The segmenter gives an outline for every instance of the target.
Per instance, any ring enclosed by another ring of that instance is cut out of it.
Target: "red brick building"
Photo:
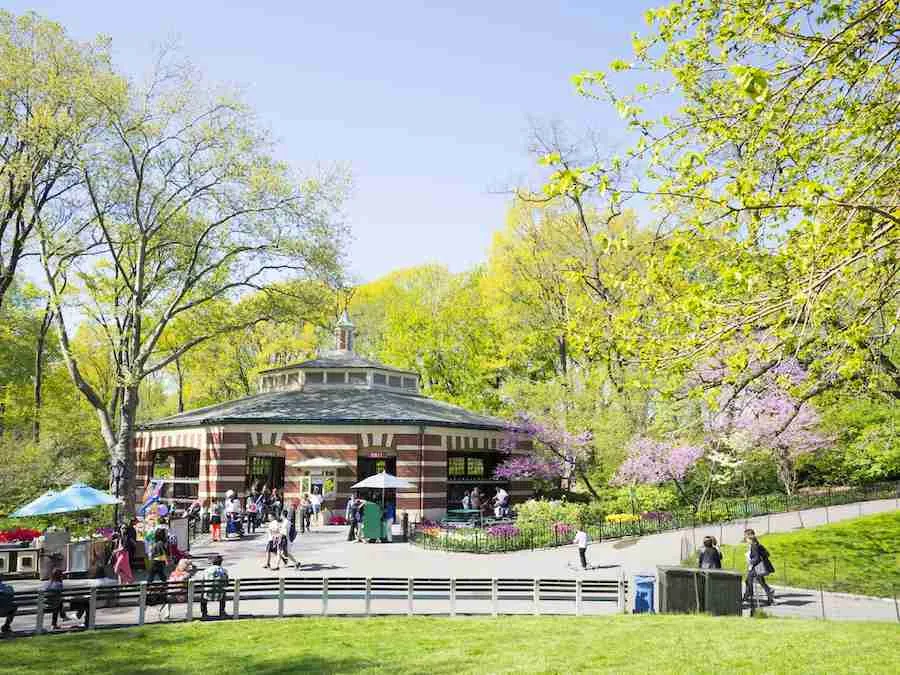
[[[152,476],[166,481],[164,497],[178,501],[224,496],[229,489],[245,495],[253,484],[280,488],[289,500],[315,489],[323,494],[328,507],[342,512],[352,484],[383,470],[408,480],[416,487],[396,493],[396,509],[415,518],[437,518],[458,505],[464,492],[476,486],[488,497],[500,486],[508,490],[514,503],[530,497],[532,484],[492,480],[494,467],[507,456],[501,447],[505,432],[505,422],[421,395],[418,374],[393,368],[358,356],[353,349],[354,329],[345,312],[336,328],[336,349],[304,362],[262,372],[258,395],[187,412],[143,425],[135,438],[137,486],[140,492]]]

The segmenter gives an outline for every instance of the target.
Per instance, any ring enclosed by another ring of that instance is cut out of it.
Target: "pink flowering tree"
[[[599,499],[599,495],[591,484],[588,475],[593,452],[593,439],[590,432],[572,433],[559,425],[538,419],[527,413],[519,413],[507,430],[507,434],[502,445],[503,450],[510,454],[509,458],[500,463],[495,471],[495,477],[513,480],[528,480],[532,479],[555,480],[577,476],[594,498]],[[532,451],[523,455],[518,448],[522,441],[531,441]]]
[[[620,466],[612,480],[612,484],[625,486],[639,484],[661,485],[669,483],[673,484],[684,502],[691,505],[695,511],[699,510],[709,493],[711,482],[708,477],[704,482],[698,498],[692,498],[687,486],[689,475],[704,456],[704,449],[699,446],[664,441],[646,437],[637,437],[629,444],[625,461]]]
[[[815,409],[808,403],[793,396],[772,381],[754,391],[747,391],[734,398],[714,419],[711,430],[713,434],[738,434],[743,436],[751,448],[768,451],[774,461],[778,477],[786,493],[791,496],[796,489],[797,477],[797,460],[801,457],[828,446],[831,440],[819,431],[820,419]]]

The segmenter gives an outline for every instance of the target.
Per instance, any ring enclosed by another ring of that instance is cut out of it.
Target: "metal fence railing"
[[[85,628],[130,626],[172,620],[190,621],[199,618],[198,605],[215,617],[221,597],[231,606],[230,618],[276,617],[314,615],[389,615],[440,614],[454,616],[459,613],[491,615],[510,614],[594,614],[600,611],[625,613],[628,584],[621,571],[618,578],[607,579],[334,577],[242,578],[231,580],[224,584],[201,580],[161,583],[101,586],[67,589],[61,592],[30,591],[16,593],[14,600],[17,607],[16,622],[33,615],[35,633],[47,632],[48,617],[62,609],[82,614]]]
[[[819,492],[794,495],[767,495],[737,499],[717,499],[706,508],[696,511],[689,509],[647,511],[619,521],[592,523],[585,528],[592,541],[645,535],[709,525],[719,526],[727,523],[761,516],[886,499],[900,499],[900,482],[845,488],[824,488]],[[563,523],[531,524],[525,525],[512,521],[506,523],[495,523],[488,527],[445,527],[438,523],[424,522],[414,523],[410,532],[410,541],[427,549],[476,553],[491,553],[552,547],[570,544],[574,533],[574,525]]]

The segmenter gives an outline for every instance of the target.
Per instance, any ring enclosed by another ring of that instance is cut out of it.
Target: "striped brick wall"
[[[304,470],[289,466],[293,462],[320,457],[338,459],[347,462],[348,466],[338,470],[336,478],[336,497],[325,504],[327,508],[343,513],[344,506],[350,494],[350,486],[356,482],[356,470],[360,439],[359,434],[313,434],[293,433],[284,435],[282,442],[285,452],[286,467],[285,472],[285,495],[287,499],[299,499],[301,495],[301,478]]]

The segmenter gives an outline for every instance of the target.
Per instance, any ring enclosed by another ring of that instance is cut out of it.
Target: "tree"
[[[658,485],[672,482],[684,502],[691,505],[695,513],[700,510],[709,493],[712,483],[708,476],[698,496],[694,498],[690,495],[686,484],[689,472],[696,467],[705,454],[704,449],[700,446],[662,441],[646,437],[636,437],[629,445],[626,458],[617,471],[612,482],[617,485],[628,485],[641,484]]]
[[[549,154],[545,160],[555,169],[547,188],[548,194],[592,195],[616,208],[630,198],[648,200],[660,214],[657,241],[665,243],[668,255],[648,253],[642,274],[625,282],[638,288],[674,289],[663,324],[636,324],[635,336],[650,360],[693,362],[718,348],[724,340],[764,336],[757,355],[779,349],[783,359],[805,348],[813,395],[857,377],[894,396],[900,395],[900,369],[889,345],[897,325],[900,166],[896,160],[900,123],[896,103],[900,89],[895,0],[766,3],[684,0],[646,13],[652,34],[634,39],[634,61],[615,60],[610,70],[642,72],[643,81],[633,93],[621,95],[605,72],[583,72],[574,78],[579,92],[612,102],[636,134],[636,141],[625,155],[574,167]]]
[[[141,383],[213,337],[249,328],[273,317],[281,289],[275,282],[286,276],[333,281],[338,276],[343,232],[336,215],[347,183],[341,171],[301,180],[288,166],[272,159],[272,146],[246,106],[232,96],[203,86],[195,71],[164,58],[146,87],[132,86],[125,102],[109,97],[99,98],[110,124],[98,152],[82,159],[83,190],[65,217],[84,223],[76,234],[54,235],[51,223],[40,227],[41,261],[53,301],[59,343],[72,381],[96,412],[111,461],[125,461],[128,477],[123,491],[129,503],[134,499],[132,458],[128,450],[135,431]],[[116,384],[106,397],[87,380],[71,341],[64,305],[77,301],[84,315],[107,342]],[[195,329],[177,344],[164,340],[175,321],[188,322]],[[249,290],[262,293],[256,302],[229,304]]]
[[[43,19],[32,13],[19,16],[0,10],[0,308],[12,283],[21,260],[29,254],[32,234],[43,212],[54,202],[65,198],[81,181],[78,165],[78,156],[94,139],[104,123],[104,114],[94,97],[98,91],[109,97],[121,90],[121,81],[111,72],[107,43],[100,39],[91,44],[80,44],[71,39],[60,25]]]

